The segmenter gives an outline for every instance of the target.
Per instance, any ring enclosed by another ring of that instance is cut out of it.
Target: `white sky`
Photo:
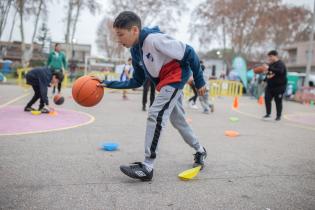
[[[92,44],[92,55],[101,55],[98,51],[95,43],[96,37],[96,32],[98,25],[102,19],[104,15],[106,8],[108,8],[108,0],[98,0],[102,5],[102,11],[98,14],[94,16],[91,15],[86,11],[83,12],[78,22],[76,34],[75,38],[77,43],[88,44]],[[64,1],[57,0],[53,3],[51,3],[49,7],[48,26],[50,31],[50,35],[54,41],[59,42],[64,42],[65,24],[63,20],[66,14],[64,10]],[[189,43],[198,49],[198,44],[195,42],[191,43],[189,39],[190,35],[187,31],[190,18],[190,13],[188,12],[183,15],[183,16],[178,24],[178,32],[172,35],[184,42]],[[315,0],[282,0],[286,3],[296,5],[301,5],[309,9],[313,10],[313,5]],[[34,22],[33,18],[25,21],[25,32],[26,42],[30,42],[33,29]],[[9,30],[10,30],[13,17],[12,13],[8,21],[8,26],[5,31],[3,37],[2,35],[2,40],[6,41],[9,37]],[[13,36],[13,40],[20,40],[19,23],[17,20],[14,30]],[[202,2],[202,0],[198,0],[194,1],[189,1],[189,8],[193,9],[199,2]],[[221,47],[217,46],[213,45],[213,47]]]

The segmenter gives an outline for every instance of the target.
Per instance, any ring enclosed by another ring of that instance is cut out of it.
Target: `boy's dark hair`
[[[62,80],[63,76],[61,72],[53,72],[52,75],[55,76],[60,82]]]
[[[139,16],[135,13],[130,11],[122,11],[115,19],[113,25],[114,28],[123,29],[128,29],[128,30],[132,28],[132,26],[137,26],[140,30],[141,28],[141,20]]]
[[[278,56],[278,52],[276,50],[272,50],[270,51],[269,51],[267,55],[270,56]]]

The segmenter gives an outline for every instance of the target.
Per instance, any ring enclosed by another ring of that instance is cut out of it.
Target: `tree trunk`
[[[10,12],[11,5],[12,1],[10,0],[7,4],[5,9],[4,12],[2,19],[1,17],[0,28],[0,39],[1,39],[3,32],[5,28],[9,12]]]
[[[68,59],[69,57],[69,43],[70,29],[72,20],[72,16],[73,4],[72,0],[69,0],[69,7],[68,9],[67,24],[65,37],[66,49],[66,55]]]
[[[73,24],[73,26],[71,38],[71,52],[73,52],[73,44],[74,44],[73,42],[76,30],[76,28],[77,24],[81,9],[82,5],[82,3],[83,2],[79,1],[77,7],[75,18]],[[73,54],[71,54],[71,59],[73,56]]]
[[[19,0],[18,7],[20,19],[20,27],[21,43],[21,63],[23,68],[27,66],[26,59],[25,61],[26,49],[25,45],[24,28],[23,22],[24,16],[24,4],[25,4],[24,0]]]
[[[35,24],[33,33],[31,41],[31,44],[30,48],[27,53],[27,58],[25,55],[26,62],[29,62],[33,55],[34,43],[35,37],[37,32],[37,28],[38,24],[41,11],[42,10],[43,0],[41,0],[39,5],[38,10],[36,14]]]
[[[16,18],[18,12],[17,9],[14,15],[13,21],[12,22],[12,26],[10,32],[9,38],[9,42],[11,42],[14,28],[15,24]]]

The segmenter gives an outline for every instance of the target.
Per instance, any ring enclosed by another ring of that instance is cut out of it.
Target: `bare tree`
[[[0,1],[0,15],[1,13],[0,20],[0,40],[1,38],[1,37],[5,28],[7,21],[8,16],[10,12],[11,7],[13,2],[13,0],[7,0],[5,1]]]
[[[162,30],[167,32],[172,33],[176,32],[177,28],[177,23],[180,19],[183,11],[187,11],[187,7],[185,1],[177,0],[167,0],[169,1],[161,0],[145,0],[147,1],[139,0],[111,0],[111,6],[108,11],[110,16],[113,17],[117,16],[119,12],[126,10],[132,11],[138,14],[140,17],[144,26],[151,26],[156,25],[160,26]]]
[[[198,34],[204,34],[198,37],[201,43],[211,43],[211,40],[217,39],[221,37],[226,37],[233,50],[240,54],[250,52],[254,43],[262,43],[266,38],[267,34],[266,30],[268,26],[267,24],[266,17],[270,9],[280,4],[280,0],[267,0],[263,1],[257,0],[207,0],[198,6],[193,13],[192,24],[192,36],[196,36]],[[225,28],[225,34],[222,34],[222,28]]]
[[[9,42],[11,42],[12,38],[15,25],[16,21],[17,14],[18,14],[17,10],[15,10],[14,15],[12,22],[11,29],[10,28],[9,40],[8,38]]]
[[[38,42],[41,44],[41,48],[44,53],[44,49],[46,44],[51,38],[49,36],[49,29],[48,29],[46,21],[43,21],[41,27],[39,29],[39,33],[37,37]]]
[[[307,10],[302,7],[290,7],[286,5],[281,5],[281,6],[273,8],[272,12],[277,15],[270,16],[270,25],[268,29],[268,37],[271,41],[271,42],[275,49],[281,49],[284,45],[289,44],[299,39],[301,35],[305,31],[310,27],[311,11]]]
[[[38,24],[43,10],[47,11],[47,0],[14,0],[14,6],[16,10],[19,17],[20,26],[21,42],[21,52],[22,50],[21,62],[23,67],[26,67],[28,63],[32,57],[32,55],[34,47],[34,42],[37,32]],[[28,49],[26,48],[24,32],[24,21],[30,17],[34,17],[35,19],[33,31],[31,39],[31,44],[29,48]]]
[[[25,52],[26,52],[25,40],[24,31],[24,18],[29,14],[29,10],[28,5],[29,1],[27,0],[15,0],[15,7],[18,13],[20,22],[20,26],[21,44],[21,49],[22,53],[21,62],[23,67],[26,67],[27,65],[26,59],[25,55],[26,56]]]
[[[115,39],[115,35],[112,26],[112,19],[117,16],[121,12],[127,10],[132,11],[136,13],[140,16],[143,26],[152,26],[156,25],[160,26],[161,30],[171,33],[176,32],[177,28],[177,22],[179,21],[183,11],[187,8],[185,2],[178,0],[171,0],[167,1],[161,0],[149,0],[145,1],[141,0],[111,0],[111,7],[109,7],[107,11],[109,13],[103,19],[99,25],[97,32],[97,38],[96,42],[99,50],[103,52],[107,57],[116,57],[122,59],[126,57],[126,51],[122,47],[118,45]]]
[[[118,44],[113,27],[113,22],[110,18],[105,16],[99,25],[97,31],[97,36],[96,43],[99,51],[103,52],[105,57],[112,58],[123,58],[126,51],[122,46]]]
[[[258,0],[207,0],[202,3],[194,10],[191,22],[193,32],[191,37],[197,37],[204,46],[208,47],[213,40],[220,41],[221,37],[226,38],[228,43],[234,51],[247,57],[260,51],[264,51],[266,47],[274,46],[278,48],[284,44],[294,40],[299,33],[304,30],[308,23],[309,13],[303,7],[295,7],[291,8],[282,4],[280,0],[266,0],[262,1]]]
[[[25,51],[24,54],[25,54],[24,56],[26,60],[26,62],[29,62],[31,59],[33,55],[34,45],[35,38],[37,33],[38,24],[40,19],[40,16],[44,8],[45,6],[46,8],[46,4],[44,4],[48,1],[42,0],[33,0],[32,3],[32,14],[35,18],[34,25],[33,33],[32,35],[30,48]]]
[[[70,52],[73,47],[73,42],[75,35],[76,30],[78,21],[81,14],[84,9],[88,9],[89,12],[93,15],[100,10],[101,6],[98,2],[97,0],[68,0],[66,8],[67,10],[66,25],[65,42],[67,47],[66,52],[67,57],[69,57],[70,53]],[[71,49],[70,48],[69,44],[71,44]]]

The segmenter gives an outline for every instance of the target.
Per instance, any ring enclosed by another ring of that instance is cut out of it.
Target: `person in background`
[[[205,114],[209,114],[209,111],[214,112],[214,104],[210,104],[209,99],[209,92],[210,88],[209,84],[209,80],[208,76],[207,76],[205,71],[205,67],[202,60],[201,59],[200,64],[201,68],[203,72],[203,76],[206,83],[206,91],[204,95],[203,96],[199,96],[199,100],[201,105],[203,109],[203,113]]]
[[[34,95],[30,101],[29,101],[24,109],[27,112],[37,110],[32,107],[35,102],[39,99],[40,99],[39,111],[43,113],[49,113],[52,109],[53,108],[49,107],[48,95],[47,97],[48,87],[51,85],[57,85],[61,78],[61,73],[59,72],[53,72],[48,68],[34,68],[26,74],[26,80],[27,84],[31,85],[34,91]]]
[[[123,70],[120,76],[120,81],[125,82],[125,81],[129,81],[132,70],[132,60],[133,59],[129,58],[123,69]],[[128,100],[127,94],[127,90],[123,90],[123,98],[124,100]]]
[[[64,78],[64,73],[67,66],[67,63],[65,54],[62,52],[61,51],[61,47],[59,43],[56,43],[55,46],[54,51],[52,51],[49,55],[47,63],[47,66],[53,71],[51,72],[60,73],[61,77],[61,78],[57,85],[58,93],[62,92],[61,91],[61,85]],[[54,85],[53,88],[53,94],[55,94],[56,85]]]
[[[276,105],[277,115],[275,119],[276,121],[280,121],[283,107],[282,106],[283,95],[284,95],[287,85],[287,70],[285,64],[280,60],[278,56],[278,52],[274,50],[272,50],[267,54],[269,63],[263,65],[265,69],[267,86],[265,90],[265,98],[266,114],[263,118],[264,120],[268,120],[272,117],[270,117],[271,111],[271,104],[273,97]]]

